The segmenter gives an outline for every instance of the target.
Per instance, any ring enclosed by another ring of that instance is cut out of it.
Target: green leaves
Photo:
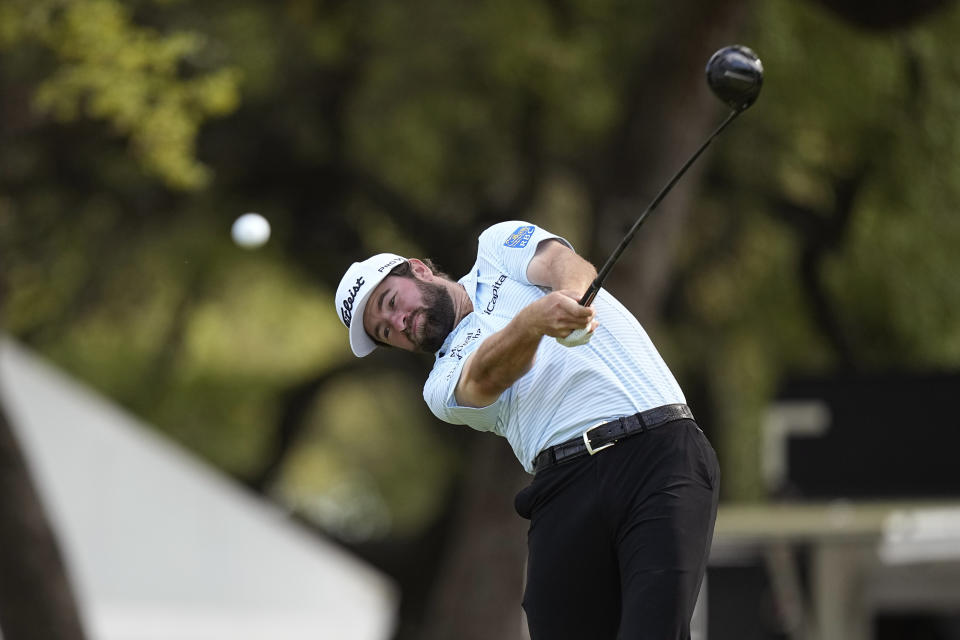
[[[702,83],[702,70],[682,32],[694,4],[605,0],[455,3],[442,0],[315,2],[104,0],[2,0],[0,6],[0,273],[10,284],[5,326],[238,475],[257,470],[289,388],[322,376],[350,358],[328,297],[345,264],[374,249],[429,255],[458,276],[472,263],[475,232],[491,220],[519,217],[541,222],[588,252],[623,233],[619,212],[650,201],[642,179],[677,166],[668,157],[696,144],[683,136],[721,113]],[[726,442],[730,496],[761,496],[756,460],[760,413],[782,377],[796,371],[827,373],[839,367],[960,367],[959,217],[960,189],[960,59],[954,52],[959,10],[939,13],[936,20],[882,33],[854,28],[814,2],[752,2],[735,38],[759,52],[767,71],[761,99],[698,162],[705,181],[683,178],[691,203],[677,263],[660,265],[671,299],[663,326],[651,327],[683,381],[703,382]],[[410,532],[430,517],[429,489],[418,481],[414,451],[381,473],[362,469],[381,462],[379,430],[349,443],[350,430],[364,428],[341,397],[353,399],[371,421],[390,419],[419,446],[430,423],[406,404],[391,414],[354,378],[332,386],[306,421],[308,444],[295,450],[277,490],[304,505],[334,487]],[[228,242],[229,223],[247,209],[268,215],[276,234],[260,253],[238,253]],[[427,474],[436,485],[456,453],[442,453]],[[618,295],[650,274],[625,270]],[[671,245],[666,234],[651,244]]]
[[[35,39],[50,49],[58,61],[55,71],[37,85],[35,104],[39,110],[63,122],[73,122],[82,117],[108,122],[115,133],[128,139],[133,153],[146,169],[174,188],[192,190],[208,184],[211,171],[196,158],[196,139],[201,125],[211,117],[226,115],[238,107],[240,75],[235,68],[203,70],[190,66],[203,48],[204,38],[196,32],[174,31],[168,34],[134,24],[127,6],[115,0],[86,0],[61,6],[53,2],[39,3],[27,18],[23,17],[0,38],[10,44],[17,39]]]

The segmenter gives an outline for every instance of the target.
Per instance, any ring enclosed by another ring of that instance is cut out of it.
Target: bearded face
[[[363,311],[363,328],[372,339],[380,344],[411,351],[434,353],[439,350],[454,327],[457,320],[454,297],[456,293],[450,290],[451,280],[435,273],[433,278],[427,276],[426,265],[417,261],[400,265],[372,291]]]
[[[434,353],[440,349],[447,337],[454,327],[455,316],[453,300],[448,291],[443,287],[435,283],[416,280],[416,284],[423,298],[423,305],[414,315],[405,332],[408,338],[415,346],[417,350],[429,353]]]

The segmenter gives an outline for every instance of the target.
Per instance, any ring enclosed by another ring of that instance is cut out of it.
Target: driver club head
[[[713,54],[706,65],[707,82],[714,94],[726,104],[736,111],[741,111],[751,106],[758,96],[762,85],[763,77],[763,69],[761,61],[750,48],[740,45],[732,45],[720,49]]]

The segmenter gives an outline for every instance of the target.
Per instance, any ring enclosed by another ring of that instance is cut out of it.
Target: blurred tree
[[[955,3],[934,22],[917,22],[923,15],[911,15],[882,32],[867,33],[809,5],[785,9],[771,2],[758,8],[756,45],[771,68],[760,103],[737,127],[751,145],[723,142],[707,180],[703,212],[672,287],[669,317],[676,336],[685,344],[678,357],[707,353],[707,363],[690,362],[710,379],[700,384],[711,397],[725,469],[725,495],[742,499],[763,497],[759,470],[759,423],[779,379],[790,372],[826,372],[839,369],[956,368],[957,291],[943,279],[945,265],[960,230],[951,213],[960,194],[949,177],[955,174],[957,130],[945,115],[955,100],[955,91],[933,92],[929,86],[949,87],[958,72],[956,59],[935,44],[959,19]]]
[[[40,114],[49,113],[58,122],[74,122],[81,116],[107,121],[115,132],[130,139],[132,153],[147,169],[175,188],[195,188],[207,183],[209,170],[196,159],[194,144],[200,125],[208,116],[225,114],[236,108],[238,76],[235,69],[204,70],[197,62],[203,38],[195,32],[178,31],[163,35],[133,23],[129,6],[116,0],[87,0],[66,3],[55,0],[9,0],[0,6],[0,50],[16,52],[22,48],[39,47],[47,56],[49,75],[34,78],[34,103]]]

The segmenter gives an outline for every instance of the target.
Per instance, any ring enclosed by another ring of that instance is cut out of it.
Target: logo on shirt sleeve
[[[512,248],[523,248],[527,245],[535,230],[535,227],[531,225],[526,225],[518,228],[510,235],[504,243],[504,246]]]

